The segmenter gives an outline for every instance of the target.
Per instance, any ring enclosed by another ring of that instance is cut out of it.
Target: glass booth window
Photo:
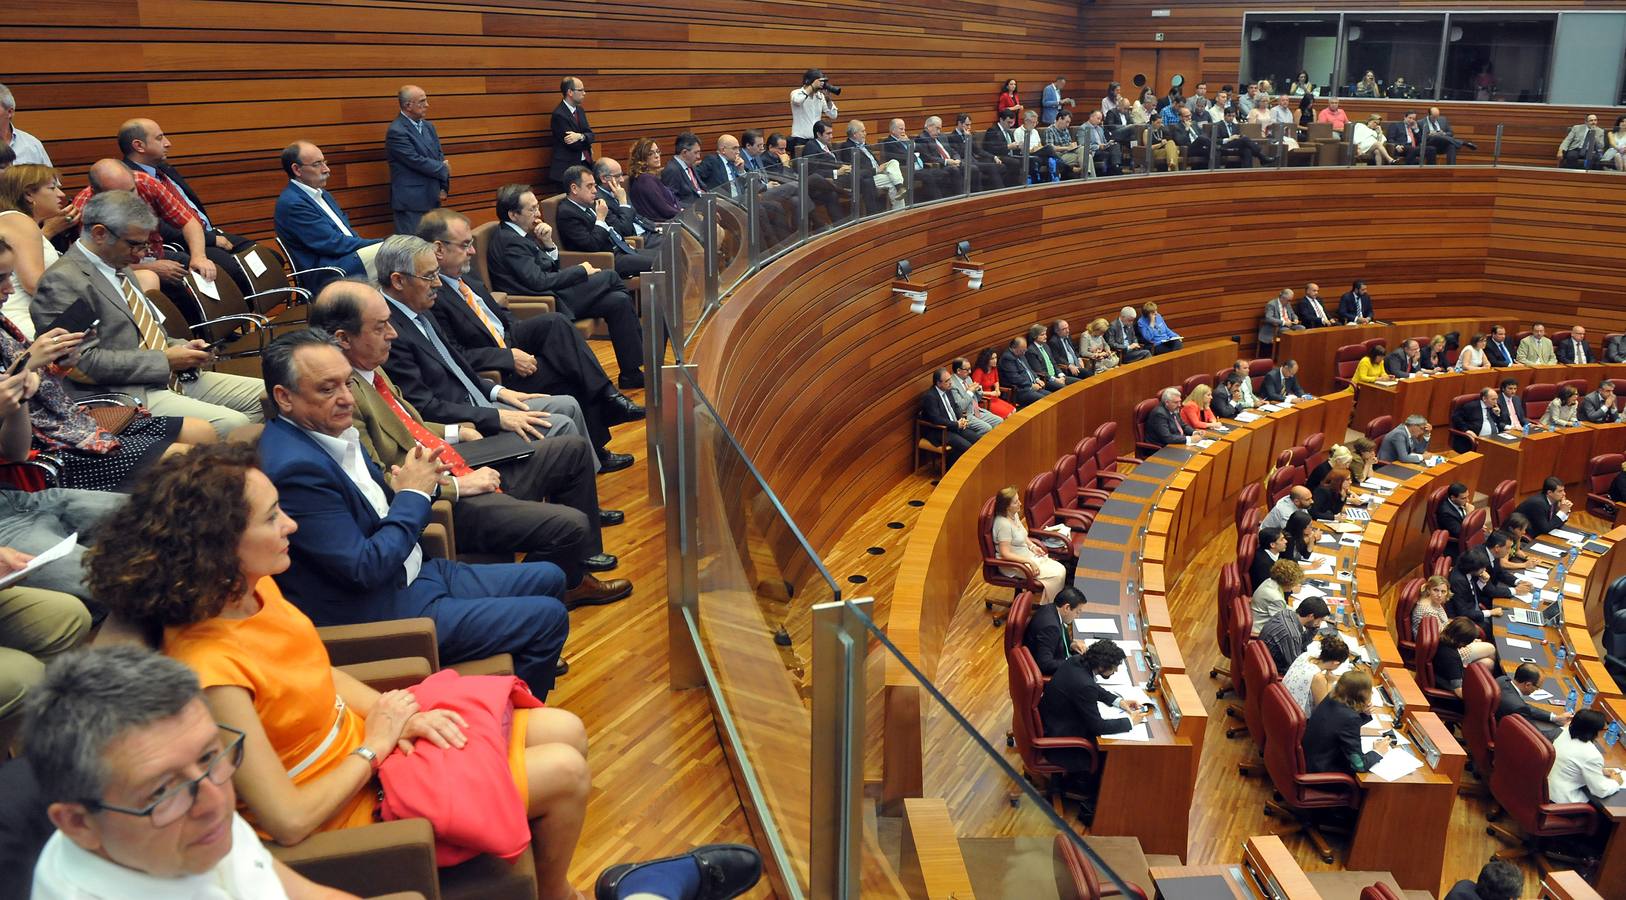
[[[1444,25],[1444,15],[1394,14],[1351,15],[1346,17],[1343,77],[1340,92],[1343,96],[1380,97],[1399,99],[1432,99],[1436,97],[1436,84]]]
[[[1548,96],[1547,82],[1557,18],[1550,14],[1453,14],[1450,21],[1442,99],[1490,101],[1545,102]]]
[[[1301,94],[1306,87],[1317,96],[1330,96],[1335,73],[1339,16],[1335,14],[1287,14],[1283,15],[1248,15],[1244,21],[1243,84],[1269,80],[1273,94],[1284,93]]]

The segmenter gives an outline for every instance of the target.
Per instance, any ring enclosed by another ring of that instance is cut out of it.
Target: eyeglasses
[[[422,281],[428,284],[436,284],[439,279],[438,273],[433,273],[426,275],[421,275],[414,273],[401,273],[411,278]]]
[[[150,249],[152,245],[151,240],[147,239],[137,241],[120,236],[119,240],[132,250],[138,250],[145,251]]]
[[[178,821],[189,813],[195,802],[202,782],[206,777],[212,784],[223,785],[230,781],[243,760],[245,732],[222,725],[216,725],[219,730],[231,735],[230,741],[208,761],[200,775],[166,790],[145,808],[138,810],[114,806],[95,799],[80,801],[91,812],[112,812],[141,817],[149,817],[154,828],[163,828]]]

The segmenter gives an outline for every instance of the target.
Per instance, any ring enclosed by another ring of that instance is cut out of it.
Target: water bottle
[[[1567,713],[1575,713],[1577,706],[1577,692],[1572,685],[1567,696],[1565,708]]]
[[[1128,617],[1128,629],[1130,633],[1138,633],[1137,618],[1134,613],[1130,613]]]
[[[1567,657],[1567,649],[1561,641],[1556,648],[1555,653],[1556,664],[1557,668],[1561,670],[1565,668]],[[1574,694],[1573,688],[1570,694]]]
[[[1539,607],[1541,600],[1541,588],[1533,586],[1529,599],[1529,604],[1532,609]]]
[[[1582,699],[1583,706],[1588,708],[1592,707],[1596,697],[1596,693],[1595,690],[1589,687],[1584,693]]]
[[[1523,423],[1523,436],[1527,438],[1530,434],[1530,425],[1528,421]]]
[[[1567,568],[1564,562],[1560,561],[1556,567],[1556,581],[1557,585],[1556,592],[1562,598],[1566,582]]]
[[[1611,720],[1607,728],[1605,741],[1608,746],[1613,747],[1620,741],[1621,727],[1619,721]]]

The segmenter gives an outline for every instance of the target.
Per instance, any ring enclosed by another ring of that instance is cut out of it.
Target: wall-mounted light
[[[973,290],[978,290],[982,286],[984,278],[984,268],[982,264],[970,260],[971,245],[970,241],[962,240],[956,246],[955,260],[952,265],[954,273],[966,276],[968,287]]]
[[[911,281],[912,268],[908,260],[899,260],[896,265],[892,290],[894,294],[901,295],[910,302],[910,311],[915,314],[924,314],[928,297],[925,285]]]

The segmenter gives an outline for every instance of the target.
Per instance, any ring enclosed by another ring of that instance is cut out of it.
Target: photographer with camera
[[[812,68],[804,73],[802,86],[790,92],[791,111],[793,122],[789,148],[791,157],[795,157],[800,146],[813,138],[813,127],[821,118],[835,120],[838,114],[836,104],[828,97],[840,95],[842,89],[831,84],[820,69]]]

